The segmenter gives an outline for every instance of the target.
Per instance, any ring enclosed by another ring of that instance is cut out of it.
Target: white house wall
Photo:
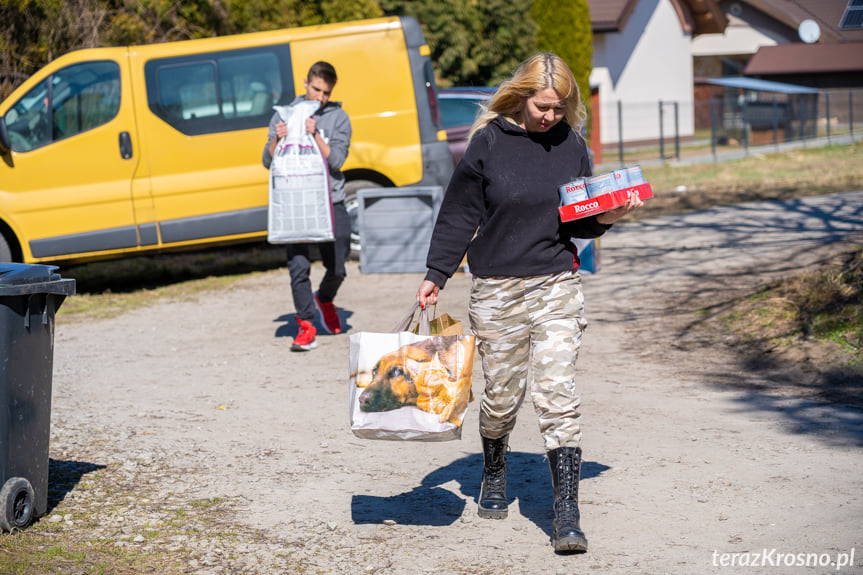
[[[670,0],[640,0],[621,33],[597,34],[594,38],[593,69],[590,79],[591,85],[599,87],[600,140],[603,145],[618,144],[622,127],[622,142],[656,141],[660,136],[660,102],[663,102],[662,133],[666,141],[674,136],[675,124],[673,103],[678,102],[678,125],[680,138],[692,137],[694,133],[693,72],[690,34],[685,32]],[[622,104],[621,123],[618,112],[618,101]]]
[[[761,46],[772,46],[785,42],[780,38],[765,31],[754,28],[740,20],[733,19],[723,34],[708,34],[700,35],[692,40],[692,56],[709,56],[742,55],[754,54]]]

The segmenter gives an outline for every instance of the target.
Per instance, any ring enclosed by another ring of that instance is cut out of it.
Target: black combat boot
[[[582,452],[580,447],[561,447],[548,452],[549,465],[552,477],[554,496],[554,523],[553,544],[555,551],[583,552],[587,550],[587,540],[579,525],[580,519],[578,504],[578,486],[580,475]]]
[[[490,519],[502,519],[507,517],[508,509],[508,503],[506,493],[506,452],[508,445],[508,434],[498,439],[489,439],[482,436],[484,467],[478,511],[480,517]]]

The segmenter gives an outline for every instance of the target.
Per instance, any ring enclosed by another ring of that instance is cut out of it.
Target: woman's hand
[[[639,199],[638,193],[630,192],[627,199],[626,203],[618,207],[602,213],[596,216],[597,222],[604,225],[609,225],[613,224],[633,211],[643,205],[643,201]]]
[[[428,280],[424,280],[421,285],[416,295],[417,302],[424,308],[428,305],[432,305],[437,304],[438,294],[440,290],[439,286]]]

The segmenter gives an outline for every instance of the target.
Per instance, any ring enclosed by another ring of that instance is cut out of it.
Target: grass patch
[[[136,575],[144,573],[160,573],[166,575],[187,573],[187,562],[181,553],[155,552],[151,549],[145,550],[138,545],[119,545],[117,540],[99,537],[93,538],[87,536],[87,530],[74,529],[63,529],[43,520],[20,532],[0,534],[0,573],[15,575],[73,574]]]
[[[238,502],[222,498],[187,500],[165,491],[163,482],[141,481],[140,472],[124,471],[121,465],[100,466],[72,461],[60,461],[51,459],[48,513],[24,530],[0,534],[0,572],[4,575],[138,575],[146,573],[165,575],[205,572],[249,573],[270,572],[288,573],[303,572],[303,565],[287,563],[288,549],[275,560],[279,565],[260,565],[255,553],[255,543],[271,547],[266,533],[234,525]],[[243,541],[244,557],[234,551],[237,541]],[[154,469],[143,474],[163,475],[166,469]]]
[[[180,564],[164,557],[129,550],[117,547],[111,541],[85,541],[68,534],[54,533],[38,533],[38,528],[32,527],[25,532],[3,535],[0,539],[0,572],[11,575],[81,574],[94,575],[139,575],[145,573],[160,573],[166,575],[176,575],[189,572]]]
[[[783,370],[790,376],[783,378],[795,393],[863,407],[863,246],[854,246],[830,263],[772,283],[747,297],[724,306],[722,312],[701,320],[701,325],[711,331],[732,335],[733,345],[740,351],[743,363],[750,369]]]
[[[741,336],[746,345],[757,345],[762,352],[783,350],[801,341],[807,340],[836,345],[838,353],[847,358],[846,367],[863,366],[863,248],[858,247],[843,255],[841,262],[816,271],[809,271],[772,283],[736,305],[723,319],[723,325]]]
[[[634,220],[754,201],[784,200],[863,189],[863,141],[844,146],[833,146],[751,156],[735,161],[687,165],[642,166],[642,171],[654,190],[654,198],[646,201],[644,207],[631,215]]]

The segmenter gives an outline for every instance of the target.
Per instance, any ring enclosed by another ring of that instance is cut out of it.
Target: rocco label
[[[599,208],[599,201],[594,201],[583,205],[577,205],[573,207],[574,210],[577,214],[597,209]]]
[[[567,205],[583,201],[588,199],[588,195],[586,185],[586,178],[579,178],[564,185],[559,188],[560,200],[560,206]]]

